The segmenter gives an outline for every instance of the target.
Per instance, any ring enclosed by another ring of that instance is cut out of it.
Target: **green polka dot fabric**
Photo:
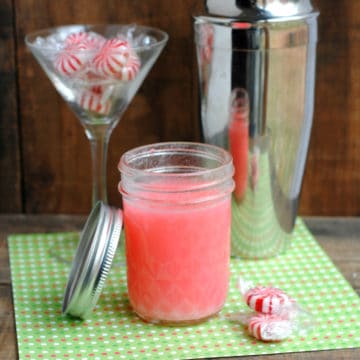
[[[289,250],[284,255],[264,260],[249,260],[231,259],[231,282],[227,302],[219,315],[201,324],[181,327],[168,327],[144,323],[132,311],[127,298],[126,271],[123,252],[119,249],[103,292],[91,317],[85,321],[75,320],[61,315],[61,305],[71,261],[78,239],[78,234],[72,233],[40,234],[22,234],[9,236],[9,245],[19,358],[24,359],[183,359],[266,354],[360,347],[360,302],[359,297],[335,267],[300,220],[298,220]],[[313,326],[307,330],[279,343],[264,343],[249,336],[243,326],[236,319],[237,313],[249,311],[236,286],[239,276],[258,285],[271,285],[281,288],[299,302],[301,306],[312,314]]]

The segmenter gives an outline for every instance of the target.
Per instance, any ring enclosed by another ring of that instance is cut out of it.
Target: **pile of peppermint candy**
[[[241,322],[245,325],[249,334],[259,340],[267,342],[275,342],[284,340],[297,333],[305,334],[313,324],[309,313],[302,309],[296,301],[279,288],[262,286],[254,286],[249,282],[239,279],[238,286],[247,305],[253,312],[241,318]]]
[[[107,80],[111,83],[118,82],[127,82],[133,80],[137,75],[140,69],[141,63],[139,58],[130,42],[122,35],[107,39],[99,34],[92,32],[79,31],[66,36],[59,46],[51,60],[52,60],[55,71],[63,77],[74,80],[79,79],[83,84],[89,83],[89,86],[79,91],[76,97],[76,101],[81,108],[88,111],[94,112],[100,115],[106,115],[110,112],[111,106],[111,102],[107,93],[106,95],[106,85],[90,85],[97,81]]]

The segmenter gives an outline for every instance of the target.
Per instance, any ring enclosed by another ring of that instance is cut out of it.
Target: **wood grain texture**
[[[317,69],[316,75],[317,79],[314,122],[306,173],[304,181],[300,210],[301,214],[352,215],[360,214],[360,114],[360,47],[358,46],[360,37],[360,1],[341,1],[313,0],[320,11],[319,24],[319,35]]]
[[[0,3],[0,99],[0,200],[0,213],[5,212],[22,212],[21,178],[19,134],[17,105],[16,82],[16,55],[14,23],[14,10],[11,0],[2,0]]]
[[[3,95],[0,101],[0,213],[12,212],[41,213],[63,213],[84,214],[89,212],[91,200],[91,177],[90,148],[81,125],[56,91],[32,56],[25,48],[24,37],[26,33],[42,28],[71,23],[135,22],[161,28],[169,33],[170,41],[134,99],[111,137],[108,162],[108,188],[110,203],[118,206],[120,202],[117,187],[119,176],[117,164],[122,153],[132,147],[151,142],[173,140],[200,141],[198,109],[197,75],[191,13],[193,0],[176,1],[160,0],[135,1],[131,0],[77,0],[2,0],[0,7],[0,90]],[[360,0],[336,1],[312,0],[320,11],[315,111],[313,129],[299,211],[301,215],[360,215],[360,46]]]
[[[12,360],[17,359],[17,352],[13,308],[11,293],[11,282],[7,241],[8,235],[14,233],[33,233],[69,231],[80,231],[85,221],[85,217],[79,216],[49,215],[18,215],[12,216],[0,215],[0,360]],[[360,218],[305,218],[305,222],[320,244],[355,290],[360,296],[360,265],[358,257],[360,253],[360,242],[358,237],[360,229]],[[276,359],[285,360],[336,360],[340,359],[351,360],[360,358],[360,348],[354,349],[312,352],[276,355]],[[257,360],[269,360],[274,359],[274,355],[256,356]],[[248,360],[255,357],[227,357],[226,359]]]
[[[4,360],[12,360],[17,359],[17,348],[16,341],[14,341],[15,332],[15,328],[12,299],[11,294],[11,287],[0,284],[0,358]]]

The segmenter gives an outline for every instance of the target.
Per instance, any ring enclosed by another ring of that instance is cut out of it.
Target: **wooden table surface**
[[[17,349],[13,307],[11,289],[11,281],[7,243],[7,236],[12,233],[52,232],[65,231],[76,231],[81,229],[86,218],[82,216],[52,215],[0,215],[0,360],[12,360],[17,359]],[[321,245],[345,277],[359,294],[360,290],[360,218],[313,218],[305,218],[306,223]],[[360,348],[355,349],[324,351],[262,356],[255,357],[260,360],[275,358],[281,360],[300,359],[322,359],[326,360],[339,359],[360,359]],[[238,359],[248,359],[253,357],[245,356]],[[225,359],[237,359],[237,357],[233,357]]]

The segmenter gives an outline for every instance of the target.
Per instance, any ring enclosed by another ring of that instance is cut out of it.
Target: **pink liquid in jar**
[[[196,172],[204,172],[201,167],[209,165],[205,162],[191,167],[180,174],[176,171],[152,182],[147,182],[140,176],[146,191],[141,187],[131,194],[133,184],[127,177],[121,163],[122,179],[120,190],[123,196],[128,292],[130,302],[135,312],[145,321],[169,323],[192,323],[201,321],[219,312],[225,303],[229,284],[231,205],[230,195],[233,188],[231,156],[225,158],[231,163],[225,173],[219,168],[220,184],[196,178]],[[185,176],[186,192],[182,187],[182,176]],[[189,170],[191,180],[184,175]],[[189,184],[193,190],[189,192]],[[152,191],[148,193],[149,185]],[[174,169],[170,163],[169,168]],[[201,145],[201,149],[207,145]],[[156,178],[158,175],[154,169]]]

